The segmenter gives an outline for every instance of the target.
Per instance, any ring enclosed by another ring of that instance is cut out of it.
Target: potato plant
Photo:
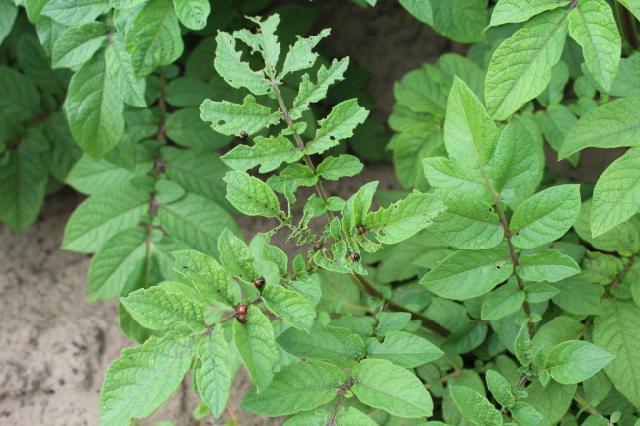
[[[295,4],[271,8],[265,0],[127,0],[86,2],[63,0],[0,0],[0,39],[6,37],[0,70],[0,159],[0,217],[15,230],[22,231],[35,219],[45,194],[64,182],[88,197],[68,220],[62,248],[94,254],[88,273],[90,301],[119,299],[122,329],[140,345],[125,349],[106,371],[100,399],[100,425],[126,426],[152,414],[187,380],[200,400],[197,418],[221,419],[227,407],[234,378],[243,369],[253,383],[240,408],[264,417],[281,417],[284,425],[639,425],[640,395],[640,147],[640,55],[637,51],[640,6],[636,1],[564,0],[398,0],[406,12],[456,42],[473,43],[463,55],[451,53],[406,74],[394,87],[396,102],[388,123],[394,133],[388,146],[402,191],[380,191],[378,180],[366,183],[344,198],[328,191],[326,183],[356,176],[365,168],[361,160],[380,159],[386,133],[369,115],[371,103],[350,71],[350,58],[330,58],[321,47],[331,28],[311,32],[313,9]],[[559,176],[546,165],[559,159],[577,168],[586,148],[628,148],[591,184]],[[271,228],[245,240],[232,216],[262,217]],[[376,7],[376,0],[355,1],[363,7]]]

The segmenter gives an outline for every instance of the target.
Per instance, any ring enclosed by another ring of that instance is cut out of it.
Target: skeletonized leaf
[[[501,43],[494,53],[489,64],[485,82],[485,98],[488,112],[497,120],[504,120],[521,107],[524,103],[537,97],[547,86],[551,78],[551,71],[553,67],[559,60],[564,46],[567,30],[566,10],[551,10],[535,17],[521,29]]]
[[[293,107],[290,112],[291,119],[298,119],[310,104],[317,102],[325,98],[328,90],[331,85],[338,81],[343,81],[343,76],[349,64],[349,58],[346,57],[340,60],[334,59],[328,69],[324,64],[320,66],[315,83],[311,82],[310,78],[308,74],[303,75],[300,83],[297,96],[294,100]]]
[[[365,120],[369,113],[365,108],[359,106],[357,99],[350,99],[337,104],[326,117],[318,122],[319,127],[313,140],[308,143],[305,149],[305,154],[319,154],[339,144],[341,140],[351,137],[355,128]]]
[[[278,77],[280,80],[288,74],[309,68],[314,64],[318,56],[313,50],[322,39],[330,35],[331,31],[330,29],[324,29],[317,35],[304,38],[299,36],[290,48],[286,56],[280,73]]]
[[[211,127],[216,131],[225,135],[231,135],[240,136],[243,132],[249,135],[255,134],[261,130],[274,124],[278,123],[279,119],[277,115],[273,114],[269,108],[262,105],[258,104],[253,96],[247,95],[244,99],[242,104],[236,104],[226,101],[216,102],[208,99],[204,101],[200,107],[200,116],[202,120],[211,123]]]
[[[178,18],[183,25],[188,28],[195,31],[203,29],[206,25],[208,17],[211,11],[211,7],[208,0],[173,0],[173,1]]]
[[[251,169],[260,164],[259,173],[267,173],[276,170],[283,162],[288,163],[292,163],[297,161],[302,158],[303,154],[301,150],[297,149],[285,136],[278,135],[267,138],[259,136],[254,139],[255,145],[251,146],[242,144],[237,146],[223,155],[221,158],[228,166],[235,170],[244,171]]]
[[[317,174],[325,179],[332,180],[338,180],[343,177],[349,177],[354,176],[361,172],[363,168],[363,165],[357,157],[349,154],[342,154],[336,157],[328,156],[316,167]]]
[[[252,93],[256,95],[266,95],[270,89],[270,85],[263,74],[252,70],[247,62],[241,61],[241,52],[236,50],[235,44],[235,40],[230,34],[220,31],[216,37],[216,52],[214,62],[214,66],[216,70],[231,87],[238,88],[246,88]]]

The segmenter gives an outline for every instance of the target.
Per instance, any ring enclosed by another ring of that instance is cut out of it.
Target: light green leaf
[[[306,426],[314,424],[325,424],[332,418],[333,412],[327,408],[320,408],[315,410],[304,412],[289,418],[282,426]],[[347,407],[343,406],[338,412],[336,416],[336,425],[378,426],[379,424],[361,411],[352,406]]]
[[[615,100],[601,105],[583,115],[572,128],[564,141],[558,154],[559,159],[563,159],[576,152],[588,147],[607,148],[634,146],[640,145],[640,97],[630,97]]]
[[[206,326],[204,319],[206,306],[196,302],[179,293],[167,291],[159,286],[155,286],[148,289],[140,289],[119,300],[131,315],[131,317],[144,327],[154,330],[168,330],[180,325],[184,325],[195,331],[203,331]]]
[[[433,404],[431,397],[420,380],[414,375],[405,369],[394,365],[391,361],[380,359],[365,359],[356,365],[351,372],[355,382],[351,390],[362,403],[374,408],[379,408],[395,416],[407,418],[416,418],[432,416]]]
[[[171,252],[174,259],[174,269],[177,273],[185,278],[187,282],[191,283],[198,293],[203,302],[209,303],[215,301],[225,300],[229,298],[229,276],[226,270],[213,258],[203,253],[193,250],[180,250]]]
[[[461,78],[455,77],[448,99],[444,127],[444,139],[449,158],[461,165],[471,168],[480,169],[488,163],[493,153],[497,140],[497,131],[496,126],[487,113],[482,104]]]
[[[140,227],[127,229],[117,234],[106,243],[93,257],[89,268],[87,280],[89,285],[88,296],[90,301],[107,300],[127,295],[140,277],[145,260],[145,256],[151,248],[145,244],[148,236],[146,231]]]
[[[111,42],[107,47],[105,54],[106,62],[107,74],[114,87],[126,104],[136,107],[146,107],[145,93],[146,85],[146,80],[143,78],[137,78],[132,65],[130,53],[126,51],[124,39],[120,33],[111,34]]]
[[[108,194],[92,196],[79,205],[71,216],[66,226],[62,245],[62,249],[85,252],[94,252],[98,250],[113,236],[123,230],[137,225],[148,208],[150,198],[148,193],[129,187],[125,187],[120,190]]]
[[[316,315],[314,307],[310,303],[302,294],[285,288],[274,283],[266,286],[262,294],[266,306],[270,310],[277,316],[281,318],[295,327],[302,330],[308,330],[312,327]]]
[[[181,23],[187,28],[195,31],[203,29],[207,23],[207,19],[211,11],[211,7],[208,0],[173,0],[176,13]]]
[[[636,252],[640,249],[640,223],[636,218],[632,218],[625,222],[618,225],[606,233],[593,239],[590,223],[592,200],[587,200],[582,205],[581,212],[574,226],[574,229],[580,238],[586,241],[595,248],[606,251],[615,251],[626,256]]]
[[[364,221],[365,226],[368,232],[373,232],[377,240],[384,244],[395,244],[405,240],[411,237],[430,225],[434,219],[446,209],[445,205],[439,200],[431,194],[425,194],[417,192],[413,192],[403,199],[393,204],[386,208],[382,208],[372,213],[366,214]],[[354,221],[355,226],[360,222]]]
[[[360,173],[364,166],[356,156],[346,154],[342,154],[336,157],[330,156],[327,157],[318,165],[316,170],[318,175],[328,180],[338,180],[343,177],[351,177]]]
[[[640,52],[635,52],[628,57],[620,59],[620,62],[616,76],[609,91],[610,96],[623,97],[640,96]],[[640,13],[640,0],[638,3],[639,11]]]
[[[100,158],[121,142],[124,132],[123,103],[116,89],[106,73],[106,62],[103,54],[99,52],[90,59],[84,63],[71,79],[65,104],[65,109],[71,132],[74,138],[84,151],[95,158]]]
[[[108,25],[98,22],[90,23],[75,27],[71,27],[61,34],[54,44],[52,54],[52,67],[56,68],[65,67],[75,69],[91,58],[93,55],[105,42],[110,29]]]
[[[277,196],[269,186],[259,179],[251,176],[246,173],[237,171],[231,171],[226,174],[223,180],[227,183],[227,198],[236,209],[249,216],[279,217],[283,216]]]
[[[545,366],[554,380],[563,384],[572,384],[582,382],[594,375],[601,369],[610,363],[615,357],[614,355],[589,342],[577,340],[570,340],[559,344],[552,349],[547,356]]]
[[[45,192],[48,179],[48,171],[47,166],[37,148],[37,144],[42,141],[38,138],[32,138],[28,135],[26,139],[21,142],[17,149],[4,153],[6,164],[0,166],[0,218],[12,229],[16,232],[22,232],[36,220],[45,196]]]
[[[511,23],[515,23],[526,22],[531,18],[543,12],[565,6],[570,2],[563,0],[499,0],[493,10],[489,26],[491,27]]]
[[[606,299],[603,303],[604,307],[602,315],[595,317],[593,332],[593,342],[610,353],[615,354],[616,358],[605,367],[605,371],[617,390],[629,400],[636,408],[640,407],[640,383],[637,378],[640,377],[640,327],[640,309],[631,302]]]
[[[478,198],[489,202],[493,201],[492,195],[485,183],[482,175],[478,169],[470,169],[462,166],[447,158],[441,157],[430,157],[423,160],[425,176],[433,187],[453,192],[456,191],[475,194]]]
[[[314,359],[320,359],[334,362],[341,367],[351,367],[359,359],[364,355],[364,344],[361,337],[347,328],[315,324],[308,333],[294,328],[288,328],[277,339],[279,345],[286,351],[295,356]]]
[[[640,148],[634,148],[629,150],[611,164],[602,174],[596,184],[593,194],[590,221],[592,237],[599,237],[630,218],[640,211]]]
[[[576,262],[569,256],[563,254],[557,250],[547,249],[539,252],[520,256],[520,266],[517,271],[521,278],[526,281],[543,282],[541,281],[556,282],[576,274],[580,273],[580,268]]]
[[[567,185],[554,186],[544,190],[523,201],[515,211],[511,219],[510,228],[513,235],[512,242],[515,247],[522,248],[535,248],[552,242],[558,239],[572,227],[580,212],[581,205],[579,185]]]
[[[497,402],[503,407],[512,407],[516,402],[516,398],[509,382],[505,377],[495,370],[489,369],[486,373],[486,377],[487,387]]]
[[[355,231],[358,224],[363,224],[368,225],[366,222],[373,199],[374,195],[379,183],[378,181],[373,181],[361,186],[345,203],[342,209],[342,228],[344,232],[349,235]]]
[[[501,43],[494,53],[489,64],[485,82],[485,98],[488,112],[497,120],[504,120],[521,107],[526,102],[533,99],[542,93],[549,83],[553,66],[559,61],[564,45],[567,32],[566,10],[552,10],[535,17],[521,29]]]
[[[553,285],[561,291],[552,298],[554,304],[558,306],[567,312],[576,315],[599,315],[602,313],[601,300],[603,293],[602,286],[596,285],[588,282],[580,275],[574,276],[556,283]]]
[[[544,420],[542,415],[530,404],[522,402],[518,402],[511,408],[511,412],[514,419],[522,426],[539,426]]]
[[[317,35],[304,38],[299,36],[290,48],[286,56],[280,73],[278,79],[284,78],[287,74],[310,68],[317,61],[318,54],[312,51],[322,39],[330,35],[331,31],[330,29],[324,29]]]
[[[535,381],[526,388],[528,395],[524,401],[533,406],[543,417],[543,426],[551,426],[557,424],[567,412],[572,404],[573,396],[576,391],[576,385],[562,385],[552,381],[544,388],[538,381]]]
[[[259,277],[258,273],[255,268],[256,260],[253,254],[243,240],[236,236],[228,230],[224,230],[220,236],[218,242],[218,249],[220,253],[220,261],[228,273],[234,276],[241,277],[246,281],[251,282]]]
[[[136,76],[142,78],[152,73],[157,67],[170,64],[177,60],[183,52],[184,48],[177,16],[173,6],[171,0],[149,0],[127,29],[126,36],[126,49],[131,56],[131,63]]]
[[[245,30],[241,30],[234,33],[234,36],[241,39],[254,50],[261,53],[266,66],[265,71],[268,76],[274,78],[276,73],[276,67],[278,63],[280,55],[280,45],[277,37],[275,33],[280,22],[280,18],[277,13],[271,15],[265,19],[258,17],[252,18],[252,17],[247,18],[259,25],[259,29],[255,35]]]
[[[400,4],[412,15],[417,19],[422,22],[429,25],[433,25],[433,12],[429,1],[415,0],[400,0]]]
[[[241,407],[245,410],[267,416],[282,416],[313,409],[329,402],[337,397],[339,387],[343,385],[347,378],[343,371],[331,364],[325,362],[312,360],[312,361],[294,363],[287,366],[275,376],[270,386],[258,394],[255,389],[250,390],[243,401]]]
[[[509,283],[490,293],[485,299],[481,308],[481,319],[493,321],[504,318],[519,310],[525,299],[525,292],[519,289],[516,283]]]
[[[259,136],[254,139],[255,145],[251,146],[242,144],[237,146],[223,155],[221,158],[230,168],[240,171],[246,171],[260,164],[259,173],[267,173],[275,170],[280,167],[281,163],[293,163],[301,159],[303,155],[302,151],[295,147],[285,136],[279,135],[267,138]]]
[[[173,237],[191,246],[196,250],[212,255],[217,255],[217,239],[224,229],[237,230],[237,225],[227,211],[216,203],[204,197],[189,192],[185,197],[176,202],[160,206],[158,213],[159,224]]]
[[[618,70],[621,50],[621,38],[610,5],[604,0],[592,0],[585,2],[577,2],[568,15],[569,27],[569,35],[581,46],[585,61],[584,63],[589,73],[602,88],[609,91]]]
[[[436,193],[438,198],[444,203],[446,210],[433,219],[433,224],[429,226],[429,232],[434,234],[442,241],[446,242],[448,246],[458,249],[487,249],[494,248],[502,242],[504,237],[504,230],[500,224],[498,215],[493,210],[492,205],[466,192],[460,191],[449,191],[441,190]]]
[[[310,155],[322,153],[334,146],[338,145],[341,140],[349,138],[353,135],[353,130],[366,119],[369,113],[365,108],[359,106],[357,99],[350,99],[337,104],[326,117],[318,122],[319,127],[314,138],[306,146],[305,153]]]
[[[272,381],[274,375],[273,371],[280,359],[280,355],[276,343],[272,326],[269,320],[260,310],[257,306],[250,306],[246,316],[246,323],[242,323],[238,321],[234,321],[233,326],[233,337],[235,345],[250,376],[258,391],[261,393],[267,388]]]
[[[430,270],[420,281],[427,289],[441,297],[456,300],[465,300],[485,294],[497,285],[510,277],[513,271],[513,264],[505,247],[500,247],[489,250],[463,250],[457,251],[448,256]]]
[[[278,123],[279,119],[277,115],[273,114],[269,108],[262,105],[258,104],[253,96],[247,95],[244,99],[242,104],[236,104],[225,101],[219,102],[215,102],[208,99],[204,101],[200,107],[200,116],[202,120],[211,123],[211,127],[216,131],[225,135],[232,135],[239,136],[244,133],[248,135],[252,135],[271,125]]]
[[[371,339],[367,344],[367,357],[386,359],[404,368],[415,368],[419,366],[439,359],[443,354],[442,350],[424,338],[404,331],[391,331],[386,334],[382,343],[375,339]]]
[[[484,0],[451,0],[445,1],[433,0],[429,0],[433,14],[433,22],[431,25],[434,30],[443,35],[458,42],[465,43],[469,43],[482,40],[483,36],[482,32],[487,25],[488,17],[487,2]]]
[[[220,31],[216,37],[216,49],[214,63],[215,69],[222,78],[231,86],[235,88],[246,88],[255,95],[266,95],[270,90],[270,86],[263,73],[252,70],[248,63],[241,60],[241,52],[236,50],[235,41],[230,34]]]
[[[149,416],[177,390],[183,378],[191,363],[195,345],[191,339],[180,338],[173,334],[168,334],[160,338],[152,336],[141,346],[123,349],[120,359],[116,361],[107,369],[100,397],[100,426],[129,426],[131,418],[143,418]]]
[[[307,187],[313,186],[318,182],[318,178],[308,166],[298,163],[292,163],[285,168],[277,175],[273,175],[267,180],[267,184],[272,188],[288,197],[292,196],[298,188],[302,186]]]
[[[231,354],[229,346],[224,336],[223,330],[219,327],[213,331],[210,335],[203,337],[198,344],[196,355],[200,363],[193,373],[197,391],[202,400],[211,411],[214,417],[219,417],[225,410],[229,396],[233,375],[233,370],[231,362]]]
[[[561,343],[568,340],[574,340],[578,338],[585,327],[581,322],[567,316],[558,316],[543,324],[532,338],[532,350],[535,352],[541,348],[547,354],[556,346]]]
[[[41,14],[49,17],[61,24],[68,26],[74,26],[88,23],[95,20],[99,16],[107,12],[110,8],[108,0],[50,0],[46,2],[41,10]]]
[[[448,386],[452,398],[455,404],[465,419],[476,425],[489,426],[499,426],[503,424],[502,414],[482,395],[473,389],[466,386],[452,385]]]
[[[315,103],[326,98],[328,88],[333,84],[344,79],[343,75],[347,69],[349,62],[349,58],[345,57],[340,60],[334,59],[328,69],[323,63],[319,68],[317,74],[316,83],[312,83],[308,74],[303,75],[298,89],[298,93],[295,98],[293,103],[293,107],[290,111],[290,115],[293,120],[298,119],[311,103]]]
[[[2,43],[6,36],[10,33],[14,23],[18,14],[18,7],[9,0],[2,0],[0,3],[0,44]]]

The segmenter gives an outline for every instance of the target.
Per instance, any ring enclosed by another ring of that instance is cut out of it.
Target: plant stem
[[[582,408],[590,414],[595,415],[600,415],[600,412],[588,403],[582,396],[577,393],[573,395],[573,400],[579,404]]]
[[[305,145],[300,136],[296,131],[288,109],[285,104],[277,82],[275,78],[271,77],[269,81],[271,86],[278,101],[280,110],[288,127],[292,133],[293,137],[298,148],[304,153]],[[405,308],[390,301],[386,301],[388,309],[395,312],[406,312],[411,314],[412,319],[421,321],[424,327],[431,330],[444,337],[448,337],[451,333],[446,328],[416,312],[410,311]],[[358,274],[352,273],[354,280],[367,294],[385,301],[384,295],[372,286],[365,278]],[[318,196],[326,203],[328,197],[320,178],[315,185]],[[305,164],[316,174],[316,169],[309,155],[304,154],[304,158]],[[327,216],[330,221],[334,218],[333,212],[327,209]]]
[[[340,387],[338,392],[339,396],[338,401],[330,419],[325,423],[325,426],[332,426],[336,424],[337,415],[340,409],[345,401],[345,396],[346,392],[350,390],[354,383],[354,381],[351,377],[345,384]]]

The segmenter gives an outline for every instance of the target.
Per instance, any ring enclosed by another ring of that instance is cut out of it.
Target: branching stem
[[[332,413],[331,417],[325,424],[325,426],[332,426],[336,424],[338,412],[343,405],[345,401],[345,394],[350,390],[354,383],[353,378],[349,378],[347,382],[339,388],[338,392],[339,396],[337,404]]]

